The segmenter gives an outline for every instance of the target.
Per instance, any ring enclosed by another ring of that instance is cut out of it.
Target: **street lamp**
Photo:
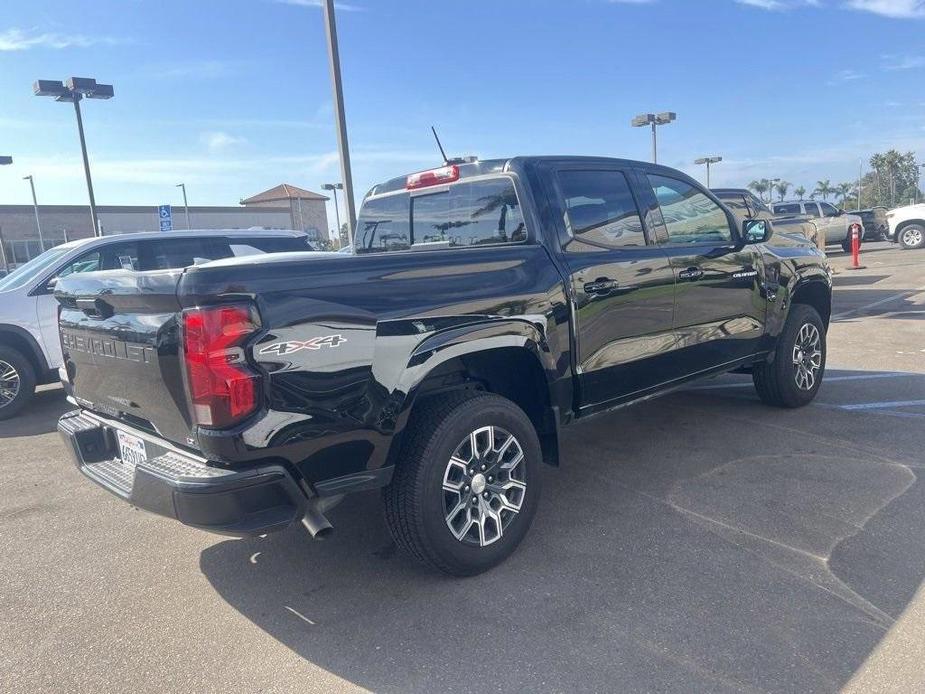
[[[344,103],[340,69],[339,50],[336,31],[335,10],[334,0],[323,0],[323,6],[330,67],[334,97],[334,108],[337,127],[338,146],[341,169],[341,176],[345,193],[345,204],[348,220],[348,239],[352,244],[356,223],[356,218],[349,150],[344,108]]]
[[[676,120],[677,114],[673,112],[664,112],[657,114],[648,113],[638,115],[631,120],[631,127],[643,127],[651,125],[652,135],[652,159],[653,163],[657,163],[657,127],[663,125],[670,123]]]
[[[720,156],[710,156],[696,159],[694,163],[697,165],[706,165],[706,187],[710,189],[710,177],[711,165],[717,163],[721,162],[723,158]]]
[[[74,104],[83,161],[89,197],[91,218],[94,236],[99,235],[100,230],[92,184],[80,107],[80,102],[83,98],[92,99],[111,99],[114,95],[113,85],[98,84],[95,79],[89,78],[70,77],[66,82],[51,80],[37,80],[33,86],[34,95],[51,97],[60,102],[70,102]]]
[[[321,186],[323,190],[331,191],[334,197],[335,211],[337,223],[337,238],[340,239],[341,226],[340,222],[338,201],[337,194],[337,190],[343,190],[343,183],[328,183]]]
[[[186,190],[185,183],[179,183],[174,187],[178,187],[182,189],[183,198],[187,230],[191,229],[188,203]]]
[[[10,165],[14,162],[11,156],[0,156],[0,165]]]
[[[30,185],[32,195],[35,220],[40,244],[43,252],[46,250],[41,227],[37,200],[34,183],[34,179],[32,175],[23,176],[23,180],[28,180]]]

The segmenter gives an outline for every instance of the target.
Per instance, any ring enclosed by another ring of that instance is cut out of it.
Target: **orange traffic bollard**
[[[860,264],[861,226],[856,223],[851,225],[850,229],[851,241],[852,263],[849,269],[856,270],[866,268]]]

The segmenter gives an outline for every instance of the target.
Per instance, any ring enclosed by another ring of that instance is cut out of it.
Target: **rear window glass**
[[[506,178],[458,183],[438,192],[417,194],[413,198],[406,192],[366,201],[359,216],[355,241],[357,253],[405,250],[417,245],[434,243],[449,247],[467,247],[518,242],[526,240],[526,231],[521,209],[512,180]]]

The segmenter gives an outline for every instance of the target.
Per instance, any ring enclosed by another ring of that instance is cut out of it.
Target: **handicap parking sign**
[[[172,231],[172,216],[171,205],[166,204],[158,206],[158,214],[160,227],[160,231]]]

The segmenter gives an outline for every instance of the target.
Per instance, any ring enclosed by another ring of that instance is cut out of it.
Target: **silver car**
[[[847,213],[826,201],[791,201],[774,203],[772,209],[776,215],[804,215],[813,219],[820,231],[825,233],[826,245],[840,245],[846,252],[850,252],[851,246],[850,227],[854,224],[860,225],[862,240],[864,233],[863,221],[859,216]]]

